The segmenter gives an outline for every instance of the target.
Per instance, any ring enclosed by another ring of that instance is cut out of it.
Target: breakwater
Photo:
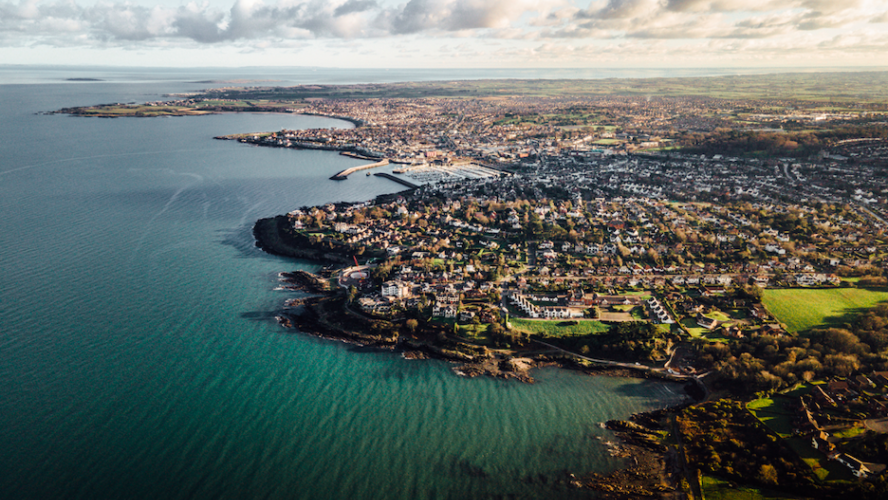
[[[384,166],[389,164],[389,159],[384,159],[380,161],[375,163],[349,168],[341,171],[330,178],[332,180],[343,180],[347,179],[348,175],[358,171]]]
[[[370,156],[363,154],[356,153],[351,151],[341,151],[339,155],[347,156],[353,158],[371,161],[379,161],[382,159],[378,156]]]
[[[419,188],[420,186],[416,184],[410,182],[403,179],[387,173],[382,172],[374,174],[376,176],[383,177],[394,181],[413,189]]]

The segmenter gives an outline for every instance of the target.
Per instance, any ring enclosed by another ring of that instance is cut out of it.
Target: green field
[[[870,289],[848,288],[835,288],[833,289],[768,289],[764,292],[763,303],[772,314],[792,333],[804,332],[812,328],[823,325],[828,326],[839,325],[852,321],[854,317],[866,310],[888,300],[888,288]]]
[[[835,431],[831,434],[834,436],[843,439],[850,439],[855,437],[865,432],[865,428],[858,426],[854,425],[846,428]]]
[[[702,478],[703,493],[706,500],[788,500],[798,498],[796,497],[763,489],[742,485],[738,485],[732,482],[711,476],[705,475]]]
[[[712,311],[704,315],[705,316],[716,320],[720,322],[725,322],[733,320],[729,315],[724,313],[720,311]]]
[[[752,401],[747,404],[747,408],[763,423],[782,437],[787,437],[791,435],[793,431],[793,421],[795,413],[790,406],[794,403],[788,398],[777,397],[775,398],[764,398]]]
[[[696,321],[692,318],[686,318],[682,319],[680,323],[684,326],[692,337],[697,338],[702,337],[709,331],[697,325]]]
[[[576,320],[576,324],[571,324],[575,321],[555,320],[544,320],[518,319],[512,318],[510,322],[513,328],[535,335],[542,335],[548,337],[558,337],[581,336],[606,332],[609,328],[609,326],[599,321],[591,320]]]

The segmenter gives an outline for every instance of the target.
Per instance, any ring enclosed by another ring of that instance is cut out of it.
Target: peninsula
[[[310,292],[309,297],[289,300],[278,314],[281,324],[306,332],[399,351],[411,358],[433,356],[455,361],[454,371],[464,375],[486,374],[532,382],[532,367],[553,364],[584,370],[670,379],[686,383],[697,403],[607,424],[630,442],[614,453],[642,457],[631,469],[609,477],[575,476],[571,484],[620,497],[716,497],[739,484],[764,494],[809,498],[881,498],[888,493],[888,333],[887,222],[888,212],[888,98],[885,73],[837,73],[698,79],[437,82],[376,85],[225,88],[163,102],[60,110],[82,116],[143,116],[241,111],[279,111],[351,118],[355,129],[288,130],[223,137],[260,146],[336,150],[398,167],[388,175],[415,187],[365,202],[307,206],[255,223],[256,243],[268,252],[326,263],[320,273],[282,273],[283,286]]]

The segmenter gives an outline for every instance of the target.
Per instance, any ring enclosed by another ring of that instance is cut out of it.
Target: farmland
[[[829,326],[841,325],[850,321],[857,315],[865,310],[888,300],[888,289],[835,288],[837,289],[769,289],[764,292],[763,302],[770,312],[793,333],[805,332],[820,325]]]

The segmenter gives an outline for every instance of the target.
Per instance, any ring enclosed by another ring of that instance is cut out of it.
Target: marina
[[[420,184],[429,184],[443,181],[468,180],[477,180],[503,176],[503,172],[491,168],[470,163],[456,163],[449,165],[421,164],[397,169],[393,173],[400,174],[404,174],[412,180]]]

